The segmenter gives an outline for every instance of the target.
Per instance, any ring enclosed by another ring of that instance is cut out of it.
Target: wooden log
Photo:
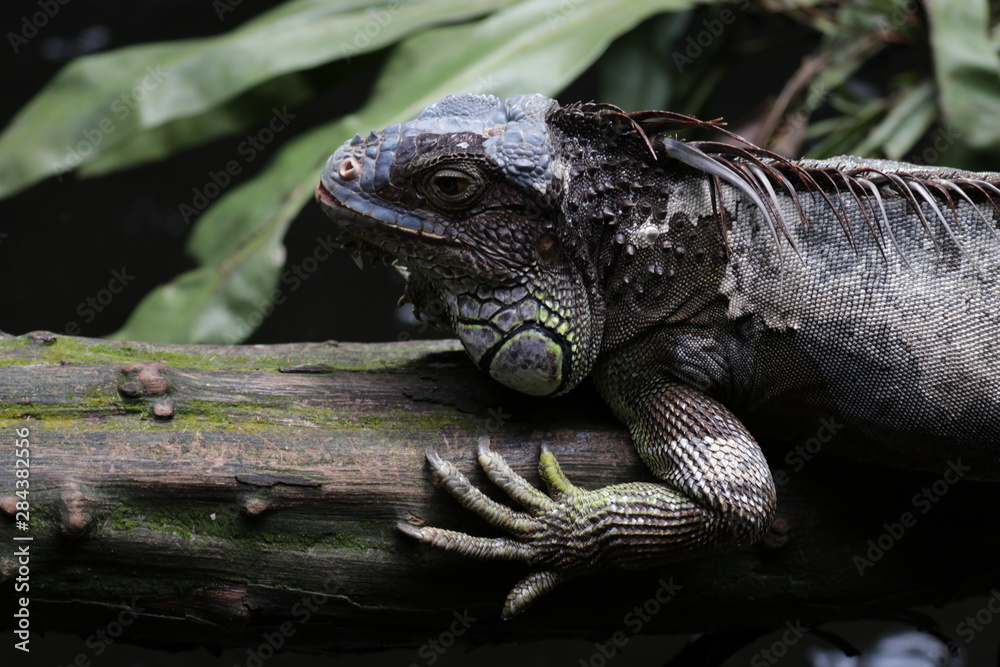
[[[474,369],[454,341],[384,344],[305,344],[262,346],[181,346],[85,339],[39,333],[0,337],[0,590],[13,611],[3,616],[3,628],[18,629],[15,613],[27,599],[32,632],[67,631],[89,635],[99,628],[120,628],[124,640],[164,646],[259,647],[278,631],[284,649],[346,651],[422,646],[447,632],[457,644],[566,638],[606,639],[611,634],[699,632],[873,616],[988,592],[997,583],[1000,534],[996,529],[994,485],[874,468],[818,453],[784,464],[790,445],[765,447],[780,480],[778,518],[768,538],[752,547],[651,571],[605,573],[569,583],[511,622],[500,621],[499,610],[508,590],[527,570],[520,564],[475,562],[414,543],[393,528],[398,521],[419,521],[482,535],[498,534],[435,486],[424,462],[425,447],[434,446],[494,497],[503,500],[478,469],[473,452],[478,438],[487,434],[516,470],[537,483],[536,462],[540,444],[551,446],[571,480],[586,489],[627,480],[651,480],[622,429],[589,385],[556,400],[532,399],[499,387]]]

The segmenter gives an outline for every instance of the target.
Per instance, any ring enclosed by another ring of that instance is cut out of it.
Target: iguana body
[[[1000,480],[1000,176],[853,158],[791,163],[751,146],[679,141],[657,133],[707,124],[666,112],[625,113],[607,104],[561,106],[539,95],[504,100],[460,95],[429,106],[414,121],[347,142],[331,157],[316,193],[319,203],[358,241],[358,251],[394,260],[407,274],[407,296],[431,323],[455,331],[478,366],[504,384],[533,395],[563,394],[589,375],[633,436],[636,449],[661,483],[629,483],[586,492],[570,485],[545,449],[539,467],[551,494],[533,489],[482,443],[479,458],[490,477],[527,509],[518,513],[489,499],[432,451],[427,455],[439,478],[462,503],[513,536],[488,540],[431,527],[400,526],[414,538],[480,558],[522,559],[535,568],[509,595],[503,614],[514,615],[562,580],[606,566],[637,567],[697,556],[722,547],[753,542],[769,527],[775,504],[774,483],[755,437],[808,438],[829,418],[845,427],[828,447],[871,462],[940,472],[959,458],[971,478]]]

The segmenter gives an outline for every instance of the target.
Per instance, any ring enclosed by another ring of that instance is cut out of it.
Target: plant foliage
[[[555,96],[595,63],[605,100],[629,109],[657,106],[697,114],[735,63],[784,46],[778,30],[769,38],[767,26],[804,25],[817,44],[750,125],[736,128],[754,141],[796,158],[804,149],[815,158],[845,153],[932,162],[947,148],[949,165],[986,169],[1000,151],[1000,34],[996,7],[983,0],[853,0],[822,2],[773,0],[703,3],[692,0],[433,0],[378,2],[339,0],[291,0],[226,33],[207,38],[141,45],[80,58],[66,66],[12,121],[0,136],[0,197],[12,196],[42,179],[73,170],[87,178],[153,161],[213,140],[260,127],[278,110],[303,104],[317,94],[305,72],[320,66],[341,66],[345,74],[366,53],[391,49],[370,96],[351,114],[299,134],[281,148],[265,169],[249,180],[228,189],[197,216],[187,249],[199,266],[149,293],[114,337],[167,342],[235,342],[251,332],[278,281],[284,258],[282,238],[298,211],[310,200],[320,169],[333,149],[356,132],[409,119],[427,104],[449,94],[475,92],[509,96],[529,91]],[[865,68],[890,49],[908,63],[879,85],[869,85]],[[758,24],[757,36],[739,40],[747,20]]]

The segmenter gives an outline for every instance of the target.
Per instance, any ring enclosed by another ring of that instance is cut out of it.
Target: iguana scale
[[[567,392],[590,375],[659,483],[632,482],[589,491],[572,486],[544,447],[538,464],[549,494],[535,490],[482,442],[478,459],[489,477],[525,509],[521,513],[488,498],[431,449],[427,457],[440,482],[466,507],[511,535],[488,540],[438,528],[400,524],[401,531],[425,543],[478,558],[522,560],[533,568],[506,600],[503,613],[508,618],[566,579],[609,566],[633,568],[692,558],[725,547],[753,543],[768,529],[775,509],[775,486],[756,438],[808,437],[828,417],[845,426],[828,449],[877,464],[940,472],[959,459],[972,479],[1000,479],[1000,175],[851,157],[791,162],[750,144],[714,124],[667,112],[626,113],[609,104],[560,104],[531,93],[503,101],[491,96],[457,95],[426,107],[415,120],[347,141],[329,160],[316,191],[319,204],[352,238],[356,252],[393,261],[407,276],[406,296],[425,319],[458,335],[475,364],[499,382],[531,395],[550,396]],[[691,127],[714,128],[724,141],[681,141],[666,134]]]

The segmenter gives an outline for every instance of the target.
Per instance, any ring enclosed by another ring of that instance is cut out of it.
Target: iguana
[[[774,481],[756,438],[809,437],[828,418],[843,426],[827,449],[878,464],[939,472],[959,460],[969,479],[1000,479],[1000,175],[851,157],[792,162],[745,142],[716,124],[668,112],[626,113],[610,104],[560,104],[536,93],[503,100],[490,96],[458,95],[430,104],[414,120],[347,141],[329,159],[317,188],[317,201],[351,238],[355,252],[393,262],[406,275],[406,297],[429,323],[455,332],[476,365],[502,384],[538,397],[565,394],[589,375],[606,401],[629,429],[638,453],[659,481],[623,483],[588,492],[569,483],[551,452],[543,447],[538,467],[550,493],[534,489],[482,441],[477,455],[489,478],[526,509],[520,513],[489,498],[431,449],[426,456],[437,477],[462,505],[511,535],[490,540],[438,528],[399,524],[404,533],[430,545],[476,558],[522,560],[533,569],[508,595],[502,615],[509,618],[564,580],[608,566],[635,568],[676,561],[755,541],[770,527],[776,500]],[[715,130],[724,141],[684,141],[666,135],[689,127]]]

